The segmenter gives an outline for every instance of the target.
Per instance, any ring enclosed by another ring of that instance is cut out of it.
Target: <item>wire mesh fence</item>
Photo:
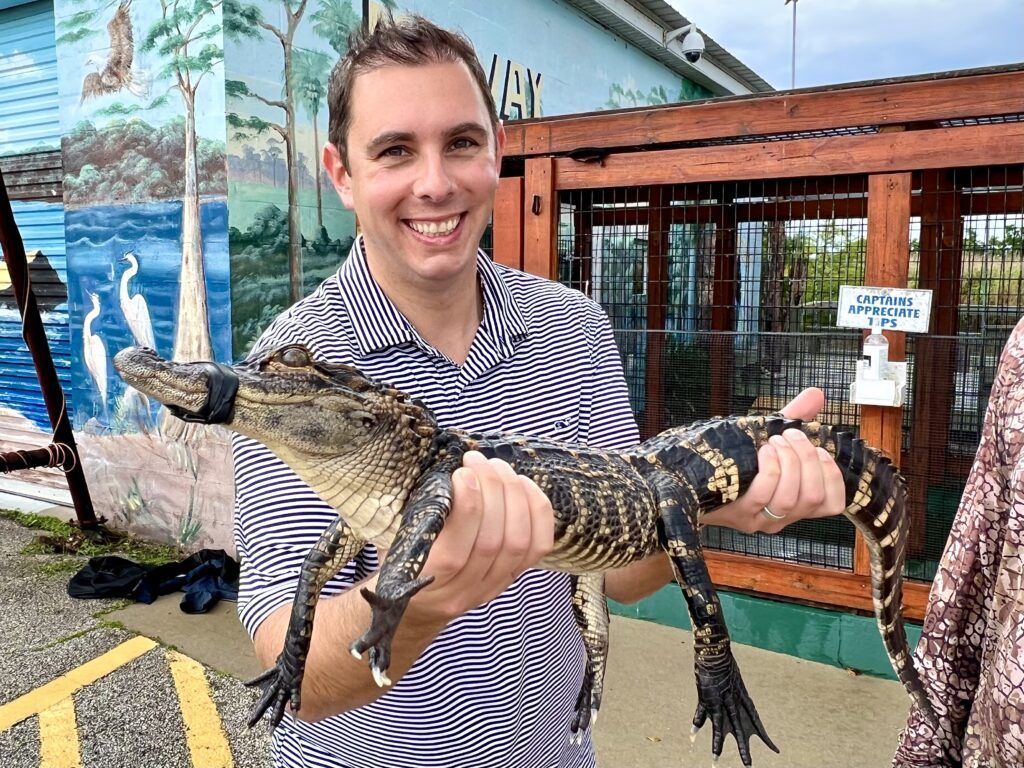
[[[622,358],[632,404],[645,438],[669,427],[725,413],[775,412],[808,385],[823,389],[829,401],[821,421],[856,432],[861,409],[847,400],[860,353],[861,331],[836,327],[839,286],[864,283],[867,242],[867,176],[853,176],[573,190],[561,192],[558,238],[558,279],[598,300],[610,317]],[[1023,166],[914,173],[909,286],[933,290],[933,332],[907,339],[908,380],[901,465],[910,482],[914,534],[906,572],[912,579],[932,579],[975,448],[1000,349],[1023,310],[1021,279],[1024,218],[1021,184]],[[774,536],[747,535],[724,529],[704,529],[705,546],[738,553],[841,570],[853,569],[854,531],[842,519],[801,522]]]

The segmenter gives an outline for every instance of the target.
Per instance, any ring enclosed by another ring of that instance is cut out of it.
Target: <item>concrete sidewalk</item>
[[[897,682],[852,674],[841,669],[738,644],[735,649],[744,679],[767,731],[782,753],[774,754],[758,740],[751,748],[756,768],[883,768],[889,765],[898,732],[904,723],[910,700]],[[613,616],[610,659],[605,702],[594,734],[601,768],[678,768],[711,765],[710,725],[706,725],[693,745],[689,738],[690,722],[696,705],[691,633],[645,621]],[[192,616],[181,613],[176,600],[166,599],[150,605],[134,604],[108,615],[127,628],[173,646],[215,670],[243,679],[261,672],[232,604],[221,603],[209,614]],[[741,767],[735,743],[729,736],[718,768]]]
[[[756,768],[887,768],[899,733],[910,703],[901,686],[893,681],[849,674],[846,670],[737,644],[735,652],[747,686],[768,733],[782,752],[777,756],[758,740],[751,747]],[[610,659],[604,705],[594,734],[601,768],[678,768],[711,765],[710,728],[707,724],[692,745],[688,735],[696,701],[690,632],[639,620],[613,616]],[[266,733],[244,728],[244,719],[255,694],[236,683],[261,671],[231,603],[220,603],[208,614],[188,615],[179,610],[179,601],[169,596],[149,605],[135,603],[102,616],[126,629],[94,631],[61,647],[87,641],[105,649],[135,633],[146,635],[202,663],[219,692],[218,705],[235,753],[235,766],[258,766],[264,761]],[[50,633],[68,639],[83,633],[70,631],[96,624],[86,616],[94,609],[61,594],[67,578],[26,575],[10,586],[12,602],[5,612],[23,611],[27,634],[39,631],[50,621],[69,624]],[[10,638],[8,673],[41,657],[21,645],[45,647],[45,638],[27,638],[16,632]],[[742,765],[732,736],[727,736],[720,768],[738,768]],[[157,671],[130,685],[148,691],[160,688]],[[44,609],[33,607],[26,585],[35,583]],[[15,554],[20,544],[8,541],[12,562],[29,559]],[[174,700],[149,714],[151,720],[161,719]],[[170,725],[159,727],[168,740],[180,740]],[[12,539],[29,541],[32,533],[22,529]],[[67,521],[71,514],[58,508],[53,514]],[[109,708],[104,716],[93,715],[92,723],[109,719]],[[104,765],[119,766],[123,763],[105,758]],[[124,765],[138,764],[126,753]],[[15,687],[27,690],[32,686],[21,681]],[[46,512],[41,505],[23,511]],[[31,741],[37,737],[30,735],[14,736]],[[0,506],[13,507],[5,497]]]

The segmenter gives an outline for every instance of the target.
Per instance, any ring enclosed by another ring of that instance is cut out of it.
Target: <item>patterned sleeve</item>
[[[978,691],[980,673],[986,653],[987,624],[991,615],[1011,504],[1008,472],[1005,463],[1007,429],[1020,428],[1024,415],[1017,405],[1016,425],[1011,424],[1020,375],[1024,370],[1024,321],[1020,322],[1003,352],[984,421],[980,443],[929,597],[922,634],[917,651],[917,662],[930,699],[939,717],[939,733],[926,723],[916,705],[912,708],[893,760],[894,768],[950,768],[960,765],[968,722]]]
[[[589,411],[586,421],[586,434],[580,434],[581,441],[591,446],[609,449],[624,449],[636,445],[639,440],[638,428],[630,405],[627,386],[620,356],[609,320],[601,307],[589,299],[585,299],[584,330],[591,355],[592,374],[589,382],[585,383],[582,406],[585,413]]]

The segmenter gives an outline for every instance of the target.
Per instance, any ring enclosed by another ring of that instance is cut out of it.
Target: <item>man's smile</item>
[[[453,215],[443,219],[402,219],[406,226],[419,235],[433,239],[440,239],[453,234],[458,228],[465,215],[465,213]]]

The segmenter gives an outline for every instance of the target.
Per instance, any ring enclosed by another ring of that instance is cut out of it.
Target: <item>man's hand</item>
[[[723,525],[748,533],[760,532],[773,533],[798,520],[840,514],[845,508],[845,486],[842,474],[832,457],[823,448],[815,448],[801,431],[793,429],[773,438],[760,449],[758,456],[758,472],[746,493],[734,502],[704,516],[702,524]],[[804,390],[781,411],[785,416],[812,421],[825,404],[824,394],[817,387]],[[764,512],[765,508],[782,520],[776,519]]]
[[[479,452],[467,452],[462,465],[453,475],[453,502],[448,518],[432,547],[421,575],[433,575],[435,580],[410,601],[410,615],[428,622],[442,624],[498,596],[525,570],[535,565],[552,550],[554,543],[554,516],[549,500],[533,481],[517,474],[506,462],[496,459],[487,460]]]

